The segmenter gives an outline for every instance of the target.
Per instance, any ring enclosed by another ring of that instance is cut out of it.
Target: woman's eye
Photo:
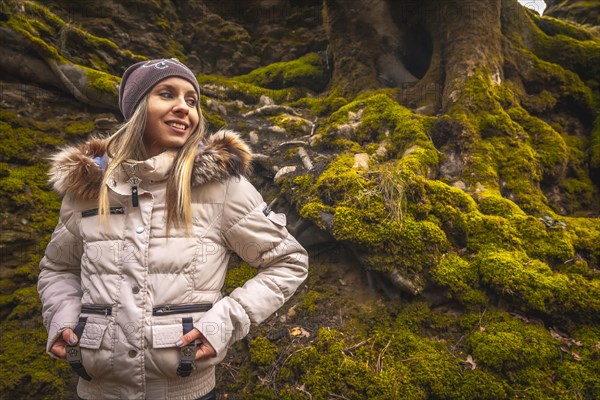
[[[161,97],[168,98],[172,98],[171,93],[167,92],[160,92],[159,95]]]
[[[196,105],[198,101],[194,98],[191,98],[187,99],[187,101],[188,105],[192,106],[196,106]]]

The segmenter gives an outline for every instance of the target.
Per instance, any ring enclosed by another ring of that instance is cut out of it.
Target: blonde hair
[[[205,121],[198,102],[196,106],[199,118],[197,125],[186,142],[178,151],[172,168],[167,177],[166,200],[166,215],[167,237],[171,227],[184,227],[186,235],[190,234],[192,230],[191,190],[190,182],[197,148],[205,133]],[[108,182],[111,177],[118,169],[122,162],[129,160],[144,160],[149,157],[143,142],[145,129],[147,121],[148,94],[140,102],[130,119],[123,124],[108,140],[107,153],[109,160],[102,182],[98,202],[98,213],[104,224],[108,224],[109,209]]]

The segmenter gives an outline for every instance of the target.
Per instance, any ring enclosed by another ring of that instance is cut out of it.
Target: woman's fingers
[[[182,347],[194,341],[195,340],[200,339],[200,343],[197,345],[196,354],[196,360],[213,357],[217,355],[215,350],[205,337],[198,329],[194,328],[189,332],[178,339],[175,343],[177,347]]]
[[[62,340],[72,346],[76,344],[78,341],[78,339],[72,329],[66,328],[62,333]]]
[[[201,337],[201,333],[198,329],[194,328],[189,332],[178,339],[175,344],[178,348],[184,346]]]
[[[199,345],[196,350],[196,354],[195,359],[198,360],[214,357],[217,355],[215,349],[207,342],[209,341],[204,341],[199,344]]]
[[[66,359],[66,347],[68,342],[71,346],[77,343],[77,337],[71,329],[67,328],[62,333],[53,344],[50,349],[50,352],[54,354],[57,358]]]

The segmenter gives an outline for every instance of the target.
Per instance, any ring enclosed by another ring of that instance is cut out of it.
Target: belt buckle
[[[81,355],[81,351],[78,343],[77,345],[73,346],[66,346],[65,351],[66,349],[66,358],[69,363],[76,362],[81,362],[82,360]]]
[[[195,368],[195,359],[196,349],[197,345],[195,341],[181,348],[180,349],[180,361],[177,370],[178,375],[182,377],[188,377]]]

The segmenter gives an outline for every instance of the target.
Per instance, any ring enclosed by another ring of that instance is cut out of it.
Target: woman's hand
[[[50,349],[50,352],[60,359],[66,359],[66,350],[67,342],[69,346],[70,345],[75,345],[78,339],[71,328],[66,328],[53,344]]]
[[[200,343],[198,345],[196,349],[196,354],[195,359],[200,360],[209,358],[217,356],[215,349],[210,345],[205,336],[197,329],[195,328],[186,334],[180,337],[176,343],[175,343],[177,347],[182,347],[192,342],[197,339],[200,339]]]

